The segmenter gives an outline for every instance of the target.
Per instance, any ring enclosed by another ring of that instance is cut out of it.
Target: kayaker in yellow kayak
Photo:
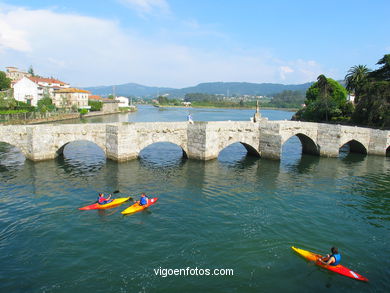
[[[103,205],[111,202],[113,200],[109,199],[111,198],[111,194],[106,198],[105,198],[103,193],[99,193],[99,195],[97,201],[98,204]]]
[[[145,193],[142,193],[139,201],[139,205],[142,206],[147,205],[148,203],[148,198]]]
[[[336,247],[332,247],[331,250],[332,255],[327,254],[327,255],[323,257],[318,259],[320,262],[326,265],[330,265],[335,266],[339,264],[341,260],[341,255],[338,251],[338,248]]]

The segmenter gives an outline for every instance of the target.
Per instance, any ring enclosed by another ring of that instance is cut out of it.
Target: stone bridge
[[[62,154],[64,147],[71,142],[81,140],[93,142],[103,150],[107,158],[118,161],[124,161],[137,158],[141,150],[151,144],[158,142],[169,142],[180,146],[183,151],[183,155],[191,159],[206,160],[217,158],[220,151],[233,143],[240,142],[247,150],[249,154],[265,158],[280,159],[283,144],[293,136],[297,136],[302,144],[302,152],[315,155],[330,157],[337,157],[342,146],[348,143],[351,152],[384,156],[389,155],[390,131],[328,124],[286,121],[270,121],[262,120],[258,122],[243,121],[197,122],[191,124],[187,122],[156,122],[134,123],[78,124],[71,125],[65,124],[22,125],[0,126],[0,141],[16,146],[27,158],[35,161],[53,159],[57,156]]]

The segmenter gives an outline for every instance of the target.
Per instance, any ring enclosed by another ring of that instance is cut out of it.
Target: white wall
[[[114,99],[120,102],[118,105],[120,107],[129,107],[129,99],[125,97],[121,96],[119,97],[117,97]]]
[[[14,84],[14,98],[18,101],[27,102],[28,99],[31,99],[31,105],[33,106],[37,106],[37,104],[38,100],[42,98],[41,92],[38,88],[38,85],[29,79],[25,77],[23,77],[23,78]]]

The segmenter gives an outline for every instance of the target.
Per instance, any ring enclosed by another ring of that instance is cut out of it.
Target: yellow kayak
[[[148,199],[148,200],[147,204],[142,206],[140,204],[139,206],[139,201],[138,201],[123,211],[121,213],[125,215],[132,214],[143,210],[157,202],[158,198],[157,197],[155,198]]]
[[[292,246],[291,248],[296,252],[307,260],[315,262],[315,264],[323,268],[334,272],[353,279],[361,281],[368,282],[367,278],[355,272],[344,266],[339,264],[337,265],[328,265],[324,264],[318,260],[323,256],[319,254],[318,254]]]
[[[78,209],[81,210],[86,210],[103,209],[107,209],[115,207],[122,204],[130,199],[130,197],[126,197],[128,198],[118,198],[114,199],[110,202],[106,204],[101,204],[95,203],[91,205],[86,206]]]

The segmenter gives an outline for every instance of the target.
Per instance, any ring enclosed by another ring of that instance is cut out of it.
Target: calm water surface
[[[389,292],[390,266],[390,158],[341,153],[339,158],[322,158],[301,154],[301,144],[295,136],[284,145],[281,162],[246,156],[245,148],[238,144],[233,144],[222,151],[217,160],[205,162],[182,159],[180,147],[169,143],[156,143],[144,149],[139,159],[120,164],[105,159],[103,151],[91,142],[79,141],[66,145],[64,156],[51,161],[36,163],[28,161],[12,146],[0,143],[0,292],[201,292],[376,292]],[[189,110],[196,121],[247,120],[254,114],[251,110],[170,109],[166,110],[142,106],[137,114],[95,117],[93,122],[121,121],[184,121]],[[92,203],[100,191],[109,192],[120,190],[119,196],[137,196],[142,192],[159,197],[159,202],[146,211],[128,216],[119,213],[130,204],[104,211],[80,211],[76,208]],[[326,254],[332,245],[338,246],[343,256],[342,263],[369,278],[370,282],[366,284],[325,271],[299,257],[289,248],[293,245]],[[188,267],[202,269],[234,269],[234,276],[155,276],[154,269],[179,269]],[[274,120],[289,119],[293,113],[278,111],[262,111],[262,115]]]

